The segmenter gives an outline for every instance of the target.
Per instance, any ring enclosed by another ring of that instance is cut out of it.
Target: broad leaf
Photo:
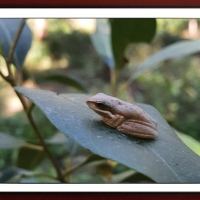
[[[90,35],[91,40],[96,50],[102,58],[107,65],[111,68],[115,67],[114,66],[114,60],[111,47],[110,34],[110,25],[107,19],[97,19],[96,22],[97,24],[95,33]]]
[[[132,170],[128,170],[123,172],[122,172],[118,174],[114,175],[113,176],[112,182],[117,183],[131,183],[146,182],[153,182],[149,177],[145,176],[142,174],[136,172]]]
[[[86,148],[99,155],[119,162],[149,177],[157,182],[164,183],[185,183],[200,182],[200,158],[182,142],[155,108],[144,104],[135,104],[143,109],[157,121],[158,125],[158,131],[159,135],[156,140],[150,140],[140,139],[126,135],[114,129],[109,127],[100,121],[100,117],[87,107],[85,101],[90,96],[81,94],[62,94],[58,95],[53,92],[20,87],[16,87],[16,91],[20,92],[30,99],[38,106],[39,106],[53,124],[61,131]]]
[[[46,139],[45,141],[47,144],[54,145],[59,145],[63,144],[62,145],[66,144],[67,150],[67,154],[68,152],[71,157],[72,157],[76,155],[80,155],[80,151],[82,153],[84,153],[85,148],[84,148],[81,146],[76,142],[70,138],[68,137],[64,134],[60,132],[57,133],[52,137],[50,139]]]
[[[94,154],[91,155],[81,164],[82,166],[92,162],[105,160],[106,159],[98,155]]]
[[[25,141],[22,140],[14,137],[10,135],[6,134],[0,132],[0,149],[6,149],[19,148],[25,145],[26,144]]]
[[[1,54],[5,57],[3,58],[7,58],[11,46],[16,33],[19,27],[21,20],[22,19],[0,19],[0,44]],[[16,46],[15,48],[13,57],[12,62],[15,66],[16,68],[21,69],[23,65],[25,59],[29,49],[30,49],[32,40],[32,34],[30,29],[26,23],[22,31]]]
[[[5,57],[3,58],[7,58],[11,46],[16,33],[17,33],[21,20],[22,19],[0,19],[0,44],[1,54]],[[15,67],[19,69],[22,68],[24,60],[31,45],[32,39],[32,34],[30,29],[27,24],[25,24],[18,41],[15,49],[12,62],[15,66]]]
[[[23,169],[15,168],[11,168],[0,172],[0,183],[13,182],[13,181],[16,182],[23,176],[30,176],[35,174],[35,172],[28,171]]]
[[[50,139],[46,139],[45,142],[49,144],[62,144],[66,143],[67,139],[65,135],[63,133],[59,132],[57,133],[52,137]]]
[[[166,60],[171,59],[178,58],[192,54],[196,53],[200,51],[200,40],[195,40],[191,41],[184,41],[178,42],[174,44],[170,45],[151,56],[147,59],[140,65],[138,67],[131,78],[131,79],[135,79],[136,78],[147,69],[151,69],[157,66],[157,64]]]
[[[86,160],[80,164],[76,166],[71,168],[73,169],[71,170],[70,168],[69,170],[65,172],[65,176],[68,174],[70,174],[76,170],[77,170],[77,166],[78,166],[78,170],[80,167],[87,165],[88,164],[94,163],[93,164],[97,161],[97,162],[100,161],[105,161],[105,158],[104,158],[100,156],[95,154],[91,154],[93,155],[88,156]],[[98,164],[100,163],[95,163]]]
[[[117,174],[114,174],[112,177],[112,182],[115,183],[126,182],[123,180],[135,174],[136,173],[138,173],[133,170],[127,170],[122,172],[121,172]]]
[[[21,178],[20,181],[20,183],[27,184],[27,183],[30,184],[37,184],[35,183],[40,184],[49,183],[47,184],[51,183],[55,183],[53,184],[57,183],[61,183],[60,181],[56,180],[52,180],[51,178],[45,177],[24,177],[26,178]]]
[[[34,149],[31,149],[23,147],[19,149],[16,165],[17,167],[29,170],[32,170],[40,164],[45,157],[45,153],[43,151],[39,151]]]
[[[151,18],[145,19],[134,18],[126,19],[121,18],[119,19],[112,19],[111,22],[111,36],[112,48],[115,60],[116,66],[119,70],[120,69],[125,66],[126,62],[124,57],[125,49],[126,48],[128,44],[136,42],[150,42],[153,38],[155,34],[156,28],[156,19]]]
[[[81,91],[86,92],[87,92],[86,88],[77,80],[74,79],[74,78],[64,75],[50,75],[45,77],[44,77],[42,81],[42,82],[47,81],[52,81],[63,84],[69,86],[71,86]]]
[[[154,181],[148,177],[140,173],[137,173],[133,174],[131,176],[127,177],[120,182],[127,183],[127,182],[130,183],[154,183]]]
[[[185,144],[190,148],[197,154],[200,155],[200,142],[195,139],[192,137],[183,133],[179,132],[175,130],[178,135]]]

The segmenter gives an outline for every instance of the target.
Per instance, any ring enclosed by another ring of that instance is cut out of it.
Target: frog
[[[157,138],[158,134],[157,129],[157,122],[148,114],[141,108],[133,104],[126,102],[115,97],[110,96],[103,93],[98,93],[95,95],[90,97],[86,102],[89,108],[91,109],[99,115],[101,116],[101,120],[107,125],[111,127],[116,129],[121,132],[138,138],[147,139],[153,139]]]

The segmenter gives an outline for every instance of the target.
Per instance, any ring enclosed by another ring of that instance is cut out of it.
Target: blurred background
[[[95,94],[99,92],[110,94],[110,73],[109,68],[98,54],[91,40],[90,35],[94,33],[96,28],[96,19],[28,19],[27,22],[32,32],[33,36],[32,44],[24,63],[23,74],[24,79],[23,86],[39,88],[53,91],[59,93],[76,93],[85,92],[64,82],[62,83],[55,79],[44,81],[44,77],[48,75],[65,75],[77,81],[88,93]],[[199,122],[200,106],[198,105],[200,101],[200,54],[198,53],[192,55],[163,62],[158,67],[152,71],[148,71],[140,75],[120,97],[125,100],[149,104],[155,107],[162,115],[166,119],[168,123],[178,131],[190,136],[195,139],[195,145],[200,139],[200,127]],[[126,55],[128,59],[132,64],[120,71],[119,81],[122,82],[128,79],[133,70],[151,55],[163,48],[178,41],[199,39],[200,35],[199,28],[200,19],[156,19],[157,26],[156,31],[153,41],[149,44],[142,43],[130,44],[126,50]],[[12,88],[0,77],[0,131],[6,133],[25,139],[32,142],[37,139],[23,113],[22,107]],[[84,169],[71,179],[75,182],[102,182],[102,178],[99,174],[103,175],[106,179],[110,180],[110,172],[115,164],[111,163],[106,165],[101,165],[95,172],[89,169],[90,173],[85,173]],[[51,138],[57,131],[38,108],[34,109],[36,122],[44,134],[45,139]],[[0,167],[1,171],[8,167],[16,165],[16,160],[19,155],[15,150],[0,150]],[[61,166],[66,162],[66,152],[70,150],[64,145],[58,148],[52,147],[56,157]],[[49,167],[49,161],[44,159],[38,170],[40,171],[45,170],[52,173],[53,169]],[[84,157],[75,153],[75,158],[72,162],[78,162]],[[1,57],[0,66],[4,73],[5,62]],[[119,165],[115,170],[124,170],[125,166]],[[196,152],[200,152],[200,146],[195,146]],[[82,150],[84,155],[88,153],[87,150]],[[75,149],[79,149],[76,145]]]

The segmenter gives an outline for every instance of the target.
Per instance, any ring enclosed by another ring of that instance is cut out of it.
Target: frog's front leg
[[[126,121],[119,126],[118,125],[117,130],[130,135],[141,138],[152,139],[156,138],[158,134],[154,127],[149,123],[143,122],[142,122],[135,120],[130,119]]]
[[[115,128],[116,128],[122,124],[123,122],[124,124],[125,118],[123,116],[119,115],[115,114],[117,115],[113,115],[111,116],[113,117],[109,118],[102,117],[101,120],[109,126]]]

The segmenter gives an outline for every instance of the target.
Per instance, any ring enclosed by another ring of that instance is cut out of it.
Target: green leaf
[[[135,172],[136,171],[131,170],[127,170],[118,174],[114,175],[113,176],[112,182],[117,183],[131,183],[146,182],[155,182],[153,181],[148,177],[143,175],[143,174]]]
[[[200,142],[195,139],[192,137],[183,133],[179,132],[176,130],[175,130],[178,135],[185,144],[197,154],[200,155]]]
[[[126,63],[124,59],[125,48],[126,48],[128,44],[136,42],[150,42],[153,38],[155,34],[156,28],[156,19],[150,18],[147,19],[143,18],[139,19],[135,18],[125,19],[121,18],[119,19],[113,19],[110,21],[111,25],[111,36],[112,48],[114,56],[117,69],[120,69],[124,67]]]
[[[178,58],[196,53],[200,51],[200,40],[195,40],[191,41],[184,41],[178,42],[174,44],[170,45],[151,56],[147,59],[140,65],[138,67],[135,71],[131,79],[135,79],[136,78],[142,73],[146,70],[148,69],[148,70],[153,68],[157,66],[158,63],[165,61],[165,60]]]
[[[52,138],[48,139],[45,140],[46,143],[51,144],[62,144],[67,142],[67,138],[66,137],[63,133],[59,132],[55,134]]]
[[[131,183],[146,183],[144,182],[150,183],[154,183],[154,181],[148,177],[140,173],[135,173],[133,174],[128,177],[124,178],[121,182],[122,183],[128,183],[126,182]]]
[[[24,177],[26,178],[22,178],[20,181],[20,183],[27,184],[37,184],[35,183],[40,184],[49,183],[47,184],[51,183],[55,183],[53,184],[57,183],[61,183],[60,181],[56,180],[52,180],[51,178],[45,177],[40,177],[42,178],[36,177]]]
[[[104,160],[105,158],[102,157],[98,155],[94,154],[90,155],[82,164],[82,166],[92,162]]]
[[[18,30],[22,19],[16,19],[18,18],[14,19],[0,19],[0,43],[3,45],[0,45],[0,48],[5,59],[8,57],[9,51],[15,36]],[[17,69],[21,69],[23,66],[24,61],[29,50],[31,46],[32,40],[32,34],[30,29],[28,25],[26,23],[21,33],[18,41],[15,48],[14,53],[12,60],[12,62],[15,66]]]
[[[115,67],[114,66],[114,60],[112,51],[111,47],[110,34],[110,24],[108,23],[108,19],[97,19],[96,21],[97,25],[96,30],[94,34],[90,35],[91,40],[96,50],[102,58],[107,65],[111,68]]]
[[[13,182],[13,181],[16,182],[20,179],[21,179],[22,176],[30,176],[35,174],[35,172],[28,171],[23,169],[15,168],[11,168],[0,172],[0,183]]]
[[[112,182],[114,183],[118,183],[125,182],[123,180],[131,176],[136,173],[134,170],[126,170],[126,171],[116,174],[115,173],[112,177]]]
[[[45,153],[34,149],[31,149],[23,147],[19,149],[18,156],[16,164],[17,167],[29,170],[33,170],[34,168],[38,166],[45,157]]]
[[[62,94],[58,95],[50,91],[46,91],[20,87],[15,87],[16,91],[23,94],[34,102],[46,115],[53,124],[61,131],[86,148],[99,155],[123,164],[149,177],[157,182],[164,183],[189,183],[200,182],[200,157],[192,151],[182,142],[155,108],[144,104],[135,104],[145,110],[149,115],[153,117],[158,124],[158,131],[159,135],[156,140],[148,140],[136,138],[122,133],[114,129],[109,127],[100,121],[100,117],[90,109],[89,109],[85,103],[89,96],[81,94]]]
[[[42,82],[47,81],[52,81],[56,82],[69,86],[71,86],[81,91],[86,92],[87,92],[87,90],[79,81],[74,79],[74,78],[64,75],[50,75],[45,77],[44,77],[42,81]]]
[[[6,149],[19,148],[25,145],[25,141],[22,140],[14,137],[10,135],[6,134],[0,132],[0,149]]]

